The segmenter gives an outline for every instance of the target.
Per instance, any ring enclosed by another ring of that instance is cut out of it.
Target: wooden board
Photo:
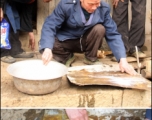
[[[107,85],[121,87],[126,88],[130,88],[143,90],[147,90],[151,89],[151,82],[148,80],[144,78],[140,75],[132,76],[126,73],[123,73],[113,68],[110,69],[110,68],[111,67],[107,68],[109,66],[97,65],[91,65],[89,66],[82,66],[72,67],[68,69],[68,71],[67,76],[70,82],[77,85],[81,86],[88,85]]]

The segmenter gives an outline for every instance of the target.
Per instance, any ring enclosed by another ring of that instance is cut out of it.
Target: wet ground
[[[16,109],[17,110],[13,109],[7,110],[3,109],[1,112],[1,120],[69,120],[64,109],[28,109],[24,110],[18,109],[20,110]],[[144,120],[145,113],[145,109],[87,109],[88,115],[89,116],[89,120]]]

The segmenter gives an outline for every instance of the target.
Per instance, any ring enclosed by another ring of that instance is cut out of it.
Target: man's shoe
[[[115,57],[114,55],[111,59],[112,61],[117,62],[116,58]]]
[[[12,56],[15,58],[31,58],[35,55],[33,53],[29,53],[23,52],[19,54]]]
[[[74,62],[76,58],[73,54],[73,57],[69,58],[66,62],[65,65],[68,67],[70,67],[73,62]]]
[[[145,58],[146,56],[146,54],[144,52],[140,51],[138,51],[138,57],[141,58]],[[135,52],[130,55],[136,58],[137,58],[136,52]]]
[[[86,58],[84,58],[83,63],[87,64],[88,65],[93,65],[100,60],[92,61]]]
[[[1,57],[1,61],[5,62],[6,63],[13,63],[17,61],[12,57],[10,56],[3,56],[5,57]]]

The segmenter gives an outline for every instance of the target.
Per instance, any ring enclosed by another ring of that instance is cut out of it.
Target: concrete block
[[[127,107],[125,108],[130,107],[134,107],[132,108],[139,107],[143,107],[141,108],[146,107],[151,107],[151,90],[147,91],[143,91],[130,89],[131,90],[127,89],[125,90],[124,90],[122,99],[123,103],[122,101],[122,107]]]

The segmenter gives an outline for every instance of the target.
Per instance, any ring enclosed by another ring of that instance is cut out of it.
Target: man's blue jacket
[[[80,0],[61,0],[51,15],[47,17],[43,25],[41,35],[40,44],[39,48],[40,52],[44,50],[42,49],[48,48],[53,49],[53,46],[55,41],[55,37],[57,37],[60,41],[64,41],[68,39],[74,39],[72,40],[79,38],[90,28],[96,25],[97,24],[101,24],[105,27],[106,31],[106,33],[105,37],[108,44],[113,53],[117,60],[118,61],[121,59],[119,58],[124,58],[126,57],[126,53],[123,42],[121,38],[121,35],[118,33],[116,24],[115,23],[112,19],[110,15],[110,7],[107,3],[103,2],[101,2],[101,5],[96,10],[93,14],[93,18],[90,25],[85,26],[85,25],[82,21],[81,13]]]

